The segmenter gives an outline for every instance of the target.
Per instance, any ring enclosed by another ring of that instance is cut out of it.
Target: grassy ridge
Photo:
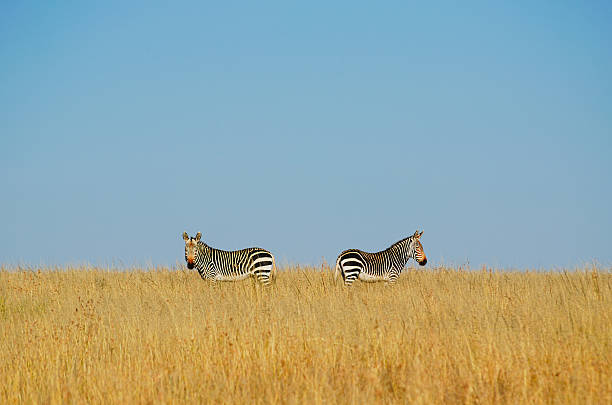
[[[350,290],[334,283],[330,273],[311,268],[280,271],[276,283],[268,290],[247,282],[208,284],[194,272],[169,270],[114,272],[83,268],[60,271],[0,271],[0,403],[146,403],[150,402],[287,403],[612,403],[612,273],[600,270],[565,273],[473,272],[443,268],[405,272],[395,286],[356,283]]]

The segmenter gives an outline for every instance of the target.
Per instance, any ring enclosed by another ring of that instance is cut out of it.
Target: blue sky
[[[333,262],[340,251],[350,247],[376,252],[419,229],[425,229],[422,241],[431,265],[445,264],[515,268],[549,268],[578,266],[595,261],[607,266],[612,262],[612,6],[607,2],[444,2],[432,3],[388,2],[376,5],[352,2],[269,2],[246,4],[239,2],[111,2],[54,5],[38,2],[1,3],[0,17],[0,264],[173,264],[183,261],[182,231],[201,231],[209,245],[228,250],[258,245],[273,251],[279,263],[319,264],[323,260]]]

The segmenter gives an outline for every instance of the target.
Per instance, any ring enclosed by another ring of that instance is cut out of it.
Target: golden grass
[[[249,282],[209,284],[194,272],[179,270],[137,270],[123,272],[86,268],[34,271],[0,271],[0,403],[347,403],[526,403],[612,403],[612,272],[592,269],[568,273],[463,271],[446,268],[406,271],[395,286],[357,283],[350,289],[334,284],[330,273],[311,268],[280,271],[276,283],[267,289]]]

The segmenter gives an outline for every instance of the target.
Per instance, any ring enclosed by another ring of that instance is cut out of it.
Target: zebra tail
[[[334,280],[337,280],[340,273],[340,257],[337,258],[334,274]]]
[[[277,268],[275,260],[275,258],[271,253],[272,259],[273,265],[272,263],[271,278],[275,281],[276,281],[277,273]]]

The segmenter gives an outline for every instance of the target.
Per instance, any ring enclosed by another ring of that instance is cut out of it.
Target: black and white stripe
[[[387,249],[379,252],[373,253],[366,252],[356,249],[345,250],[339,256],[336,263],[335,274],[336,280],[339,274],[341,274],[346,285],[350,286],[357,278],[365,282],[383,281],[394,283],[407,262],[412,257],[422,266],[428,262],[419,239],[423,233],[416,231],[414,235],[401,240],[391,246]]]
[[[185,231],[183,237],[185,244],[185,258],[189,269],[196,268],[203,279],[218,281],[232,281],[241,280],[250,277],[254,277],[261,283],[265,285],[270,284],[271,275],[274,267],[274,256],[268,251],[261,248],[251,248],[234,251],[226,251],[213,248],[209,246],[200,240],[201,236],[199,231],[194,238],[190,238]]]

